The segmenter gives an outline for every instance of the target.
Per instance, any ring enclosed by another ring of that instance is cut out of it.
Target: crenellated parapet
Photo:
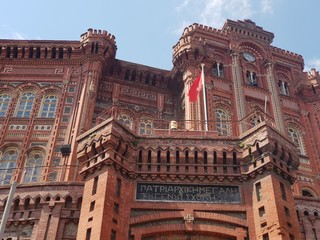
[[[178,67],[192,65],[200,64],[204,59],[208,53],[208,49],[210,44],[214,44],[217,48],[224,48],[228,45],[224,44],[222,45],[224,46],[216,45],[212,39],[218,39],[226,43],[227,39],[226,33],[224,33],[220,30],[207,26],[195,23],[185,28],[183,32],[181,37],[178,42],[173,48],[173,64]]]
[[[300,96],[305,100],[309,102],[314,102],[319,101],[320,84],[320,76],[319,71],[313,68],[310,72],[304,74],[304,77],[299,83],[297,90]]]
[[[113,58],[115,58],[117,48],[115,38],[115,36],[104,30],[98,30],[89,28],[87,32],[83,33],[80,38],[80,42],[86,54],[103,54],[106,59]]]
[[[270,32],[266,31],[261,27],[256,25],[257,24],[249,19],[245,19],[244,21],[237,20],[239,21],[235,21],[228,19],[224,25],[222,29],[223,32],[226,33],[238,36],[238,38],[243,38],[241,39],[248,38],[252,38],[259,42],[263,42],[267,44],[271,44],[273,40],[274,36],[274,34]]]
[[[30,61],[36,59],[61,60],[72,59],[79,56],[80,50],[79,46],[79,42],[75,41],[55,41],[33,40],[0,40],[0,59],[7,60],[11,60]]]
[[[267,124],[261,123],[240,136],[242,139],[239,146],[243,148],[243,156],[242,173],[249,177],[253,178],[265,171],[274,171],[286,179],[292,184],[295,179],[295,175],[294,171],[298,169],[299,163],[299,158],[296,152],[296,146],[291,141],[281,134],[275,129]]]
[[[293,58],[300,61],[303,61],[303,59],[302,55],[286,50],[273,46],[271,48],[274,53],[280,54],[286,56],[290,58]]]
[[[294,180],[294,171],[299,167],[299,162],[294,145],[271,126],[264,122],[251,129],[238,138],[228,138],[228,144],[226,144],[226,137],[220,136],[213,132],[208,132],[203,136],[200,131],[183,132],[179,130],[173,131],[157,131],[151,136],[140,136],[129,131],[117,121],[111,118],[98,125],[95,129],[82,135],[78,139],[78,158],[82,165],[81,173],[84,178],[105,167],[111,167],[124,174],[129,178],[154,179],[178,178],[192,180],[206,179],[210,181],[216,179],[220,181],[224,179],[230,181],[238,180],[243,181],[265,171],[273,170],[289,179],[291,184]]]

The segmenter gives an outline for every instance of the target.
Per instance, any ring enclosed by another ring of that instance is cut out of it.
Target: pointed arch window
[[[3,94],[0,94],[0,117],[5,117],[11,100],[11,96],[5,93],[1,93]]]
[[[303,189],[302,192],[302,196],[309,197],[315,197],[313,193],[309,190],[305,189]]]
[[[231,131],[230,130],[230,122],[229,124],[230,117],[227,111],[223,109],[219,109],[219,108],[215,110],[215,118],[216,122],[215,127],[216,125],[216,130],[218,131],[219,135],[223,135],[226,136],[230,135]]]
[[[215,62],[213,65],[213,75],[218,77],[222,77],[223,79],[224,75],[224,68],[223,63]]]
[[[129,128],[132,129],[133,127],[132,118],[128,115],[124,113],[120,113],[117,118],[118,120]]]
[[[16,113],[16,117],[20,117],[25,118],[30,117],[34,101],[35,97],[34,93],[30,92],[26,92],[21,96],[17,109]]]
[[[140,134],[152,134],[153,124],[153,123],[152,119],[144,118],[140,120],[139,129]]]
[[[44,156],[42,152],[37,151],[33,151],[28,154],[28,155],[25,167],[25,171],[24,182],[26,183],[30,182],[34,182],[39,181],[40,175],[42,170],[42,166],[44,158]]]
[[[302,137],[300,133],[301,132],[297,130],[297,129],[293,127],[289,127],[288,130],[288,135],[290,139],[297,147],[297,149],[298,153],[303,155],[305,154],[303,146],[303,142]]]
[[[278,84],[280,94],[284,95],[289,96],[289,87],[287,82],[280,80],[279,79]]]
[[[17,149],[11,148],[7,148],[9,149],[5,149],[1,158],[0,165],[0,184],[10,184],[10,183],[16,163],[18,157],[18,153]]]
[[[251,71],[247,70],[249,71],[246,71],[246,76],[247,84],[251,86],[258,86],[257,75],[255,72]]]
[[[40,117],[45,118],[54,118],[55,116],[56,109],[57,107],[58,97],[54,95],[47,95],[43,97],[40,113]]]

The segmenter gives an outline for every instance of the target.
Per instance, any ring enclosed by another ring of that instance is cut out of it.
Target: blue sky
[[[0,29],[0,38],[19,39],[66,40],[80,40],[80,35],[90,28],[106,30],[115,36],[118,48],[117,58],[159,68],[170,70],[172,66],[172,48],[177,42],[184,28],[193,23],[199,23],[221,29],[226,19],[239,20],[250,19],[266,30],[275,33],[275,38],[272,45],[300,54],[305,58],[305,71],[315,68],[320,71],[320,49],[319,44],[320,34],[319,21],[320,0],[314,0],[178,0],[93,0],[89,1],[63,0],[48,1],[42,0],[5,0],[1,2]]]

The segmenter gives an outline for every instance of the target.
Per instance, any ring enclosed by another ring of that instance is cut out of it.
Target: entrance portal
[[[236,238],[232,237],[211,236],[204,235],[190,234],[189,234],[174,234],[170,235],[167,235],[142,237],[142,240],[236,240]]]

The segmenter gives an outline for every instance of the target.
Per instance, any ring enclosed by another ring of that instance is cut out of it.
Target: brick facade
[[[173,50],[173,67],[171,71],[149,67],[115,58],[117,48],[114,36],[105,31],[90,29],[80,37],[80,41],[44,41],[0,40],[0,118],[1,184],[0,203],[3,213],[11,182],[18,182],[3,238],[44,239],[129,239],[133,240],[184,239],[258,239],[315,239],[320,237],[319,212],[319,135],[319,72],[313,69],[308,73],[303,72],[304,59],[300,55],[272,46],[274,35],[249,20],[235,22],[228,19],[221,30],[197,24],[186,27]],[[189,102],[187,93],[195,78],[200,74],[202,62],[204,66],[206,104],[201,91],[196,102]]]

